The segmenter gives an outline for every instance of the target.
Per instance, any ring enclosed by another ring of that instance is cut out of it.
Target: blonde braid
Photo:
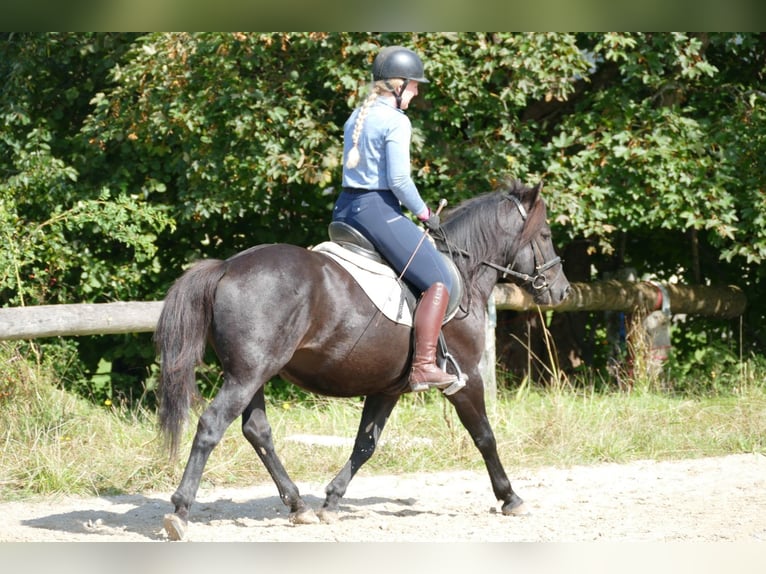
[[[348,154],[345,166],[351,170],[356,167],[360,160],[360,155],[358,147],[358,143],[364,122],[372,104],[379,94],[378,89],[374,89],[365,100],[360,108],[359,113],[355,122],[352,138],[353,145]]]

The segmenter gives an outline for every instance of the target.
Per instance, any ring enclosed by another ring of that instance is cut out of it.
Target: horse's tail
[[[198,394],[195,378],[195,367],[202,362],[212,319],[214,298],[217,285],[227,268],[222,260],[206,259],[198,262],[181,276],[173,285],[167,293],[154,335],[156,350],[162,359],[158,391],[159,397],[159,426],[171,455],[176,455],[192,401]]]

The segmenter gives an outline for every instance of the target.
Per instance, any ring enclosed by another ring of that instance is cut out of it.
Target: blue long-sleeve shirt
[[[400,110],[383,98],[377,98],[370,107],[362,128],[358,143],[360,161],[355,168],[345,167],[345,159],[353,146],[352,136],[360,108],[355,109],[346,122],[344,128],[344,152],[343,187],[381,190],[390,189],[402,205],[416,215],[422,214],[427,209],[411,176],[410,147],[412,129],[409,118]]]

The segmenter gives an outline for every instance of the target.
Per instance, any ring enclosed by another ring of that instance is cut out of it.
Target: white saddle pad
[[[388,266],[353,252],[331,241],[326,241],[309,249],[331,257],[349,272],[355,279],[378,309],[389,319],[397,323],[412,326],[412,313],[405,299],[405,293],[393,269]]]

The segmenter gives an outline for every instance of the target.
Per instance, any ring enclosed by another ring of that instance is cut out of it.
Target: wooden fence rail
[[[144,302],[123,302],[92,304],[77,304],[5,308],[0,308],[0,339],[8,340],[60,336],[74,336],[147,332],[154,331],[163,303],[159,301]],[[573,283],[571,296],[559,305],[541,308],[559,311],[591,311],[602,310],[625,311],[650,311],[662,308],[663,290],[654,283],[636,282],[604,281],[592,283]],[[733,286],[712,287],[703,286],[662,285],[670,300],[672,314],[695,314],[731,318],[742,315],[747,300],[741,290]],[[499,284],[493,292],[496,309],[504,310],[531,310],[537,307],[526,292],[513,284]]]
[[[560,311],[622,311],[629,312],[638,311],[649,312],[661,309],[666,295],[672,314],[687,314],[709,316],[725,319],[738,317],[744,312],[746,305],[746,298],[741,289],[735,286],[718,286],[662,284],[651,282],[636,282],[610,280],[590,283],[572,283],[570,296],[559,305],[542,308]],[[508,284],[498,284],[493,292],[497,309],[530,310],[535,308],[532,297],[516,285]]]
[[[164,302],[123,302],[92,304],[71,304],[5,308],[0,309],[0,339],[12,340],[59,336],[74,336],[147,332],[153,332]]]

